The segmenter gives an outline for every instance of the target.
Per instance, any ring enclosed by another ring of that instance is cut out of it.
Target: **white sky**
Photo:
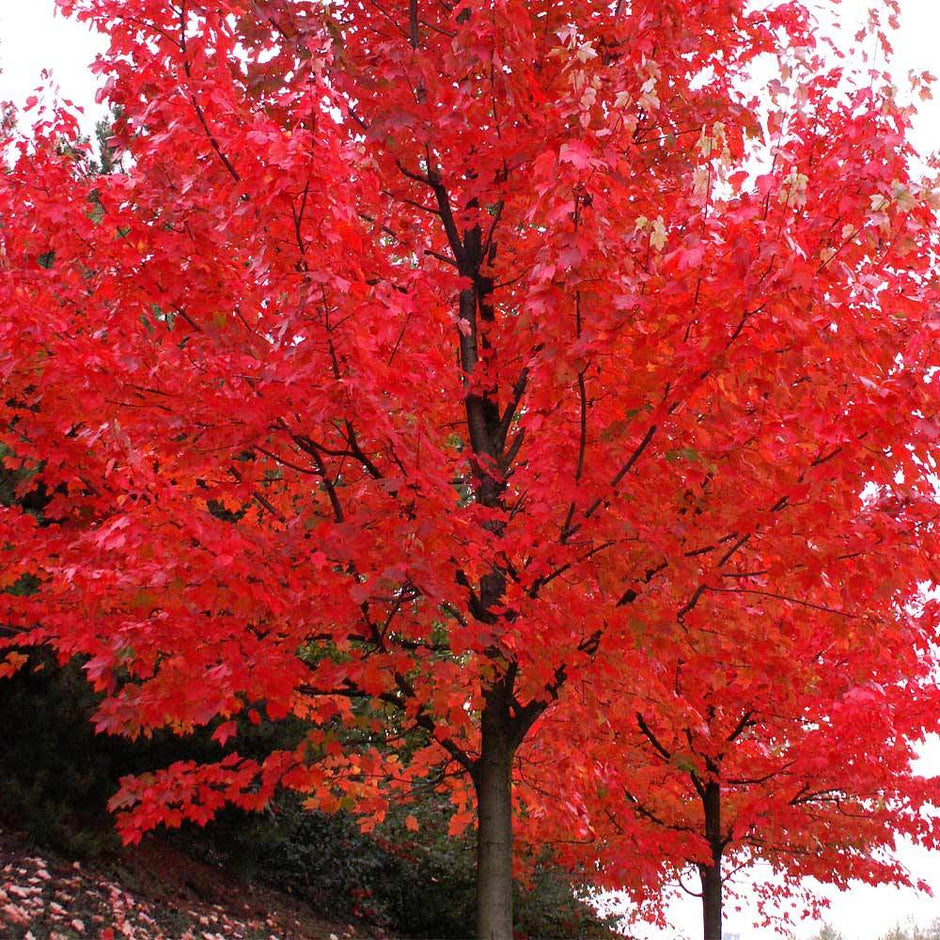
[[[95,84],[88,68],[96,53],[104,51],[104,42],[85,28],[53,13],[54,0],[0,0],[0,100],[11,100],[19,105],[43,82],[42,69],[50,69],[63,97],[69,98],[86,108],[85,128],[89,133],[106,109],[94,103]],[[908,918],[925,925],[940,915],[940,854],[903,846],[899,856],[915,875],[934,885],[938,896],[929,898],[891,888],[854,887],[844,894],[831,893],[832,907],[826,919],[850,940],[872,940]],[[896,37],[893,69],[898,87],[903,91],[908,70],[928,70],[940,76],[940,0],[901,0],[902,17],[900,33]],[[637,934],[655,940],[702,936],[698,900],[685,898],[669,911],[673,929],[665,932],[651,930]],[[940,87],[936,89],[937,99],[921,104],[913,138],[922,152],[940,150]],[[775,934],[752,929],[753,912],[746,906],[742,914],[727,913],[726,936],[737,932],[743,940],[768,939]],[[924,751],[923,773],[940,773],[940,739],[934,739]],[[867,0],[841,0],[842,15],[854,19],[863,19],[868,6]],[[818,924],[806,924],[797,929],[798,940],[804,940],[816,932]]]

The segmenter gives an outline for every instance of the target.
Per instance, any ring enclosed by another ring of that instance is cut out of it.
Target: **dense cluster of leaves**
[[[21,643],[52,642],[63,656],[80,653],[103,700],[98,729],[132,735],[212,726],[226,756],[127,780],[114,803],[128,840],[160,823],[207,822],[226,804],[259,809],[284,785],[322,809],[353,808],[376,825],[390,802],[431,777],[454,802],[453,835],[479,816],[479,932],[503,939],[511,929],[512,816],[524,844],[557,843],[563,858],[641,891],[675,868],[698,865],[706,898],[720,894],[722,857],[764,858],[785,875],[905,880],[899,867],[870,860],[898,828],[928,843],[935,832],[920,810],[936,789],[910,772],[912,746],[940,711],[931,679],[936,603],[918,600],[921,585],[934,580],[936,371],[935,196],[911,177],[906,112],[880,80],[825,63],[803,4],[697,0],[410,2],[395,10],[364,0],[327,6],[305,0],[69,0],[60,4],[108,33],[111,51],[96,66],[120,115],[110,145],[126,170],[94,177],[59,142],[76,131],[67,111],[40,115],[27,138],[11,138],[0,195],[3,212],[2,432],[8,468],[40,473],[49,499],[43,523],[12,507],[0,517],[4,584],[36,577],[35,594],[4,597],[2,615]],[[298,745],[253,758],[231,748],[239,723],[290,717],[309,728]],[[787,61],[760,100],[742,90],[754,61],[778,54]]]

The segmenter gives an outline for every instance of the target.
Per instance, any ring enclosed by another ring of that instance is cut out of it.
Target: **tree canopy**
[[[307,793],[312,806],[355,808],[367,821],[429,776],[457,803],[453,829],[478,821],[478,935],[510,938],[513,841],[582,843],[571,863],[605,866],[639,886],[688,861],[720,886],[720,844],[769,852],[785,872],[810,872],[805,854],[778,852],[782,827],[834,846],[835,877],[900,877],[895,867],[867,867],[867,850],[890,841],[884,825],[914,818],[928,786],[908,772],[912,743],[938,716],[937,697],[928,691],[937,609],[918,594],[935,576],[937,394],[936,197],[910,171],[909,117],[882,80],[822,57],[804,4],[700,0],[430,2],[267,0],[68,0],[59,4],[108,34],[111,49],[95,66],[116,113],[108,175],[89,172],[68,110],[41,113],[29,134],[8,139],[9,166],[1,178],[3,461],[50,497],[41,520],[13,504],[0,517],[4,583],[33,577],[37,590],[1,595],[10,646],[49,642],[65,657],[83,655],[88,678],[107,696],[97,716],[99,730],[134,735],[214,724],[220,759],[127,780],[113,802],[128,840],[161,823],[209,819],[225,803],[260,809],[281,785]],[[237,722],[302,719],[304,742],[256,761],[238,755]],[[777,55],[780,74],[756,95],[748,70]],[[720,936],[720,899],[706,914],[707,937]],[[724,823],[707,814],[708,793],[719,795]],[[660,846],[644,863],[622,846]],[[351,726],[366,742],[350,749],[339,731]]]

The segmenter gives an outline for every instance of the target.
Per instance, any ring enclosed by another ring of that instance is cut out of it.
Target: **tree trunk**
[[[477,940],[512,940],[513,930],[512,889],[513,837],[511,776],[514,751],[510,733],[508,712],[502,707],[501,696],[489,696],[482,715],[482,733],[481,754],[473,775],[478,804],[477,877]]]
[[[722,898],[721,863],[720,858],[711,865],[701,865],[700,869],[703,915],[704,940],[721,940],[722,934]]]
[[[712,860],[710,864],[699,866],[702,894],[704,940],[722,940],[722,882],[721,865],[724,846],[721,833],[721,794],[720,785],[715,779],[704,786],[702,797],[705,821],[705,833],[711,849]]]
[[[512,765],[515,751],[539,710],[526,717],[514,716],[511,706],[517,665],[509,663],[504,674],[487,689],[482,713],[480,754],[471,771],[478,807],[477,868],[477,937],[481,940],[513,940],[512,888],[513,838],[512,799]],[[460,365],[465,374],[467,427],[472,451],[476,500],[488,509],[499,510],[501,515],[482,524],[497,537],[504,532],[504,468],[499,470],[506,437],[496,381],[496,360],[491,329],[496,318],[492,301],[493,281],[480,273],[485,262],[482,229],[477,224],[458,237],[455,231],[447,232],[462,275],[473,282],[459,293],[459,331]],[[492,570],[482,576],[476,593],[471,588],[468,606],[474,617],[483,624],[497,624],[503,615],[492,612],[501,602],[506,588],[506,575],[494,562]],[[436,191],[445,228],[451,211],[441,184]],[[494,376],[484,388],[477,388],[478,364]],[[472,198],[467,208],[477,208],[476,200]]]

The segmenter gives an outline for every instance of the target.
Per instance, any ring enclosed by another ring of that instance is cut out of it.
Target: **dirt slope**
[[[157,841],[124,852],[114,859],[82,864],[39,849],[18,834],[0,828],[0,937],[21,940],[75,940],[79,938],[154,940],[215,940],[222,937],[243,940],[344,940],[355,937],[387,938],[381,930],[331,922],[319,918],[306,905],[282,892],[240,882]]]

